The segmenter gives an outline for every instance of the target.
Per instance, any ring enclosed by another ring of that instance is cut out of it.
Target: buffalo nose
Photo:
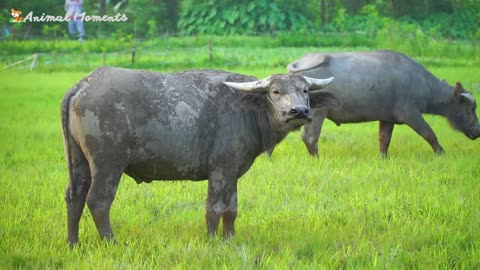
[[[288,111],[288,115],[293,117],[296,118],[306,118],[309,116],[310,112],[309,108],[305,106],[296,106],[292,108],[291,108],[289,112]]]

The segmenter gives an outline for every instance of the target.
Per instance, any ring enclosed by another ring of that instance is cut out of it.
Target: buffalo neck
[[[430,87],[430,95],[427,102],[426,113],[436,115],[447,116],[451,106],[454,101],[453,96],[454,98],[454,88],[443,81],[437,80],[437,82]]]
[[[256,111],[255,114],[256,115],[255,120],[257,128],[257,135],[259,139],[260,151],[264,152],[272,148],[286,137],[289,131],[275,116],[276,109],[270,104],[268,103],[264,105],[269,109],[266,111]]]

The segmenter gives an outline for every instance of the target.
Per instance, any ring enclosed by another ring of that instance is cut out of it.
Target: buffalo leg
[[[394,123],[390,122],[380,121],[379,124],[379,151],[381,156],[385,158],[387,157],[387,154],[391,139],[394,126]]]
[[[235,234],[235,230],[234,225],[236,219],[237,213],[237,199],[236,184],[235,187],[235,191],[230,193],[230,199],[227,200],[229,204],[228,205],[225,211],[222,216],[223,226],[223,236],[226,238],[233,236]]]
[[[67,207],[67,215],[68,233],[67,238],[70,245],[72,247],[78,242],[79,224],[84,207],[86,198],[91,182],[91,175],[87,160],[76,145],[70,145],[70,162],[70,180],[65,192],[65,200]]]
[[[92,183],[89,191],[87,195],[86,201],[92,215],[93,219],[101,238],[104,239],[113,239],[114,237],[110,222],[110,209],[116,193],[121,176],[123,172],[123,168],[118,168],[118,166],[106,166],[98,167],[91,163],[92,177]]]
[[[321,130],[325,117],[322,113],[322,115],[317,115],[314,113],[313,119],[311,123],[304,124],[304,128],[302,134],[302,139],[310,155],[314,156],[318,156],[318,140],[320,136],[321,132]]]
[[[439,143],[437,138],[435,134],[431,128],[421,115],[420,113],[418,116],[410,120],[405,122],[407,124],[418,134],[421,136],[429,143],[436,154],[443,154],[444,150]]]
[[[216,235],[221,217],[223,221],[223,236],[226,238],[233,235],[235,233],[234,224],[237,213],[237,179],[230,178],[226,178],[219,174],[212,174],[209,179],[208,189],[208,193],[206,201],[206,222],[209,235]]]

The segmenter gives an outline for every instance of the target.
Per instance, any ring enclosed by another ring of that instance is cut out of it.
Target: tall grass
[[[39,56],[34,70],[42,72],[67,71],[81,72],[88,72],[99,66],[106,65],[142,69],[148,69],[167,72],[198,68],[207,68],[244,70],[248,73],[259,70],[263,74],[267,74],[270,70],[274,69],[276,73],[285,73],[287,65],[308,52],[324,52],[359,51],[372,50],[366,47],[303,47],[295,48],[291,47],[269,48],[227,48],[214,46],[212,52],[212,58],[210,58],[210,52],[207,47],[193,48],[170,48],[157,50],[151,47],[137,48],[135,58],[135,63],[132,63],[132,55],[130,50],[113,53],[94,53],[88,52],[66,53],[52,53]],[[478,60],[474,57],[460,57],[444,56],[440,54],[435,56],[411,56],[428,68],[446,67],[455,72],[462,72],[466,81],[475,81],[478,74]],[[0,57],[0,61],[4,66],[24,59],[30,55],[19,54]],[[10,68],[14,70],[30,70],[32,59]],[[446,79],[450,76],[442,76],[440,77]],[[456,77],[451,79],[458,80]]]
[[[169,48],[157,50],[151,47],[148,48],[136,48],[135,60],[132,64],[132,54],[130,50],[112,53],[91,53],[87,52],[69,53],[57,53],[40,55],[35,69],[39,71],[89,71],[96,67],[103,65],[109,65],[133,68],[152,69],[162,71],[176,71],[197,68],[214,68],[221,69],[244,68],[262,69],[280,68],[282,73],[286,72],[286,65],[295,59],[310,51],[343,51],[354,50],[354,48],[347,48],[332,47],[319,49],[311,47],[299,48],[233,48],[213,47],[211,59],[208,47],[192,48]],[[12,56],[8,56],[8,62],[15,62],[26,58],[29,55],[16,55]],[[31,65],[31,59],[21,65],[12,67],[14,69],[30,69]]]
[[[393,21],[386,24],[376,35],[375,48],[387,48],[403,52],[413,57],[449,57],[453,59],[462,58],[466,58],[473,62],[478,63],[479,59],[478,54],[479,49],[477,40],[447,40],[435,38],[423,32],[421,28],[413,24],[404,24]]]
[[[243,48],[254,49],[292,47],[360,47],[397,49],[413,56],[447,56],[455,57],[476,56],[478,49],[477,40],[468,41],[462,40],[447,40],[431,37],[417,28],[399,23],[391,22],[374,35],[368,35],[364,33],[340,33],[320,32],[316,33],[304,32],[281,32],[276,35],[249,36],[243,35],[221,36],[210,35],[178,36],[167,35],[160,38],[143,40],[139,39],[134,39],[130,36],[122,36],[114,35],[108,39],[98,39],[86,40],[81,43],[75,40],[0,40],[0,46],[3,56],[15,54],[50,53],[77,53],[81,52],[98,53],[111,53],[120,51],[129,50],[133,47],[145,50],[189,49],[206,47],[210,42],[214,47],[227,48]]]
[[[40,72],[2,71],[0,77],[0,217],[0,268],[42,269],[53,268],[77,269],[160,268],[325,269],[353,268],[368,269],[480,269],[480,214],[478,210],[480,189],[479,144],[450,129],[441,117],[426,117],[447,152],[446,156],[435,156],[427,143],[406,126],[396,126],[387,161],[377,157],[377,123],[336,126],[327,120],[320,141],[320,159],[308,157],[298,132],[291,134],[277,148],[271,158],[260,156],[239,182],[239,215],[237,221],[237,236],[225,242],[220,237],[207,238],[203,215],[206,182],[175,181],[138,185],[127,176],[123,177],[111,212],[112,224],[118,241],[116,245],[101,242],[88,209],[83,214],[80,234],[81,246],[70,251],[66,243],[66,212],[63,196],[68,176],[64,159],[60,125],[60,103],[63,93],[87,72]],[[434,74],[450,81],[464,81],[479,99],[478,67],[470,66],[459,68],[439,65],[430,67]],[[284,63],[254,68],[243,66],[230,68],[235,71],[262,77],[284,71]],[[287,55],[301,54],[314,48],[300,48],[294,51],[260,50],[251,54],[253,58],[261,59],[281,53]]]
[[[334,33],[280,33],[275,36],[270,35],[256,36],[243,36],[239,35],[223,36],[207,35],[185,36],[177,36],[167,35],[160,38],[145,40],[137,40],[133,39],[129,36],[114,36],[109,39],[99,39],[85,40],[82,44],[75,40],[4,40],[0,41],[0,46],[5,54],[23,54],[55,52],[60,53],[72,53],[80,51],[98,52],[112,52],[131,48],[132,46],[143,47],[152,47],[157,49],[176,48],[197,48],[205,46],[210,43],[220,47],[231,48],[266,48],[289,47],[303,47],[316,46],[321,47],[326,46],[330,47],[337,46],[349,47],[366,46],[373,46],[372,40],[361,34],[351,33],[340,34]]]

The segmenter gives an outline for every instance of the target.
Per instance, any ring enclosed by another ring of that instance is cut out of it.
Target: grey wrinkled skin
[[[303,140],[311,155],[318,155],[318,140],[324,119],[327,118],[339,125],[343,123],[355,123],[371,121],[379,121],[379,151],[382,157],[386,157],[392,134],[394,124],[405,124],[409,126],[429,143],[437,154],[445,153],[433,131],[424,119],[421,114],[431,114],[445,116],[453,128],[462,132],[471,139],[477,139],[480,135],[480,126],[475,112],[476,108],[476,103],[470,92],[466,91],[460,83],[453,87],[437,78],[415,61],[400,53],[389,51],[373,51],[371,52],[332,53],[309,53],[289,65],[287,69],[291,72],[315,78],[334,76],[335,80],[324,90],[334,94],[342,105],[332,109],[314,109],[312,113],[313,121],[305,125],[302,135]]]
[[[335,106],[339,103],[331,94],[323,92],[309,94],[309,86],[302,76],[295,74],[273,75],[263,94],[246,93],[226,86],[223,82],[252,82],[257,78],[222,71],[206,70],[196,70],[173,74],[163,74],[145,71],[103,67],[93,72],[74,86],[65,94],[62,104],[62,122],[66,154],[70,179],[65,195],[68,218],[68,241],[73,247],[78,241],[78,226],[86,202],[102,239],[113,239],[113,234],[109,218],[110,207],[116,193],[121,176],[124,172],[140,183],[155,180],[208,180],[208,193],[206,201],[206,221],[209,234],[215,234],[222,216],[224,236],[233,235],[237,209],[237,181],[250,167],[258,155],[278,143],[292,130],[312,120],[307,111],[300,117],[291,113],[296,106],[307,107],[309,96],[315,96],[315,100],[310,102],[312,107]]]

